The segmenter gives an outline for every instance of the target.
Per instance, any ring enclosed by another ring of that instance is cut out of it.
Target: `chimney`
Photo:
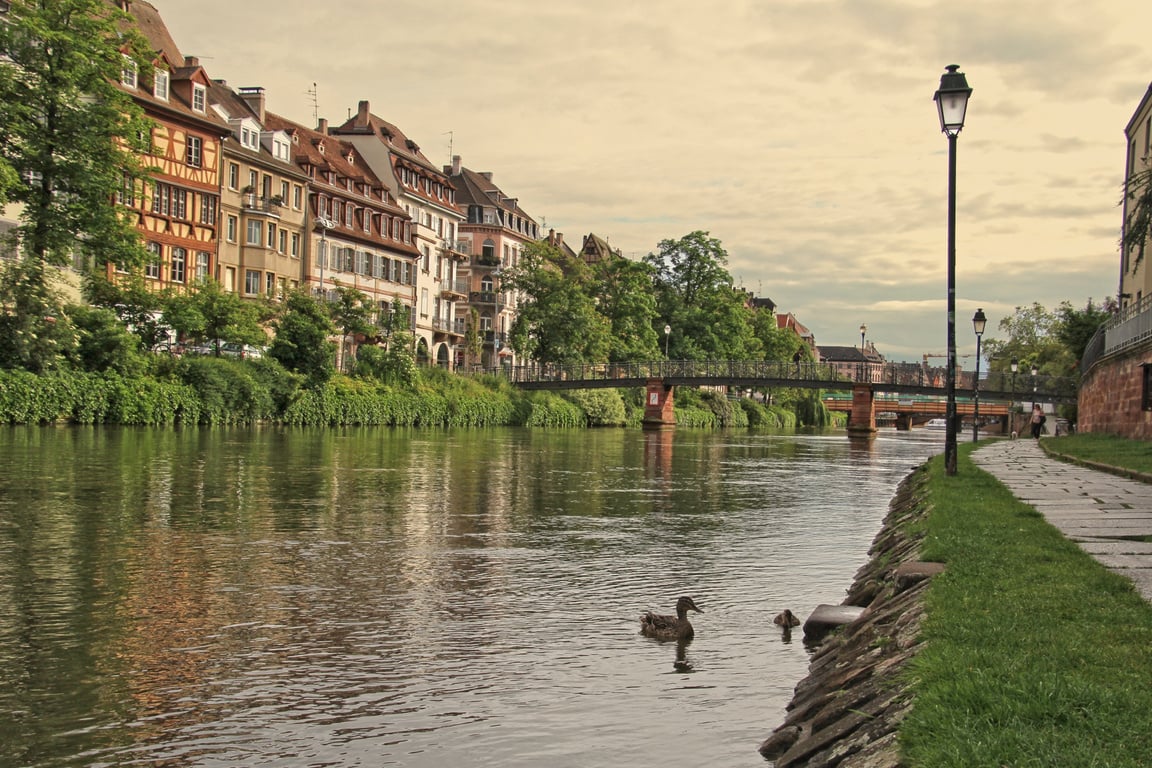
[[[452,155],[452,163],[451,176],[460,176],[462,167],[461,159],[461,155]]]
[[[358,127],[367,127],[369,124],[370,109],[368,100],[361,100],[358,104],[358,111],[355,124]]]
[[[326,118],[320,118],[318,125],[316,129],[319,133],[326,135],[328,134],[328,122]]]
[[[198,57],[194,56],[184,56],[184,67],[200,67]]]
[[[490,171],[484,171],[479,174],[488,181],[491,182],[494,174]]]
[[[254,113],[262,125],[265,120],[265,105],[266,101],[265,92],[262,87],[243,87],[239,89],[239,94],[250,110]]]

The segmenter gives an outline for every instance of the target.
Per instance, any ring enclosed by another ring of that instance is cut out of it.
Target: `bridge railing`
[[[647,379],[664,379],[715,380],[718,385],[738,381],[802,382],[810,387],[815,381],[830,389],[839,382],[848,387],[856,383],[869,383],[877,390],[935,389],[943,391],[946,385],[944,368],[928,368],[911,363],[863,364],[849,368],[809,362],[743,361],[657,361],[587,364],[534,364],[503,368],[497,372],[516,384],[577,383],[583,381],[607,382],[613,380],[629,381],[628,386]],[[1075,399],[1079,381],[1072,377],[1059,377],[995,371],[986,373],[979,381],[978,388],[982,393],[1021,400],[1040,399]],[[956,380],[957,391],[969,392],[974,388],[973,373],[961,371]]]

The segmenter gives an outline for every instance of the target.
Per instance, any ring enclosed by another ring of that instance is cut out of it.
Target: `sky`
[[[401,128],[437,166],[460,154],[465,167],[494,173],[494,181],[546,230],[560,231],[574,248],[593,231],[634,260],[658,250],[660,241],[703,230],[722,241],[735,284],[770,299],[812,329],[818,345],[859,345],[861,323],[879,352],[893,361],[946,352],[948,147],[932,98],[947,64],[959,64],[973,92],[957,147],[956,226],[956,338],[959,355],[976,351],[971,316],[982,307],[989,320],[984,339],[1006,338],[999,324],[1019,306],[1096,303],[1118,292],[1121,189],[1126,151],[1124,129],[1152,81],[1152,4],[1120,0],[971,0],[962,3],[931,0],[585,0],[335,0],[326,4],[293,0],[153,0],[183,53],[198,56],[210,75],[234,87],[263,86],[269,110],[310,126],[318,116],[340,123],[366,99],[374,113]]]

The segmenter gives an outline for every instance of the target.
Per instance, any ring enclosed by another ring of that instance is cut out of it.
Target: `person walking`
[[[1039,403],[1034,403],[1030,420],[1032,437],[1037,440],[1042,433],[1044,425],[1046,421],[1046,417]]]

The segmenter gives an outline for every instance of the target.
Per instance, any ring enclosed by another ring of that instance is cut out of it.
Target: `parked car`
[[[264,349],[253,345],[219,341],[220,356],[244,359],[258,359],[263,357]],[[186,346],[185,353],[195,355],[212,356],[216,355],[217,342],[212,341]]]

